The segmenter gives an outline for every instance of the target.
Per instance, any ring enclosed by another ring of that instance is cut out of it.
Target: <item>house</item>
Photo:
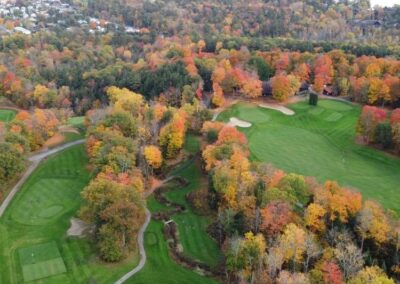
[[[333,96],[334,94],[333,89],[331,85],[325,85],[322,94],[323,92],[323,95],[329,96]]]
[[[11,33],[10,31],[3,26],[0,26],[0,35],[7,35]]]
[[[22,27],[16,27],[13,29],[17,32],[18,32],[22,33],[26,35],[30,35],[31,33],[31,31]]]
[[[140,30],[131,26],[126,26],[125,29],[126,32],[129,33],[139,33],[140,31]]]

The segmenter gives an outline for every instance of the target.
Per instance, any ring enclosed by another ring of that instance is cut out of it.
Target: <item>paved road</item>
[[[81,140],[77,140],[49,150],[38,153],[28,158],[31,164],[23,175],[17,183],[10,192],[3,202],[0,207],[0,217],[1,217],[12,200],[21,187],[37,167],[43,159],[49,156],[59,152],[69,147],[84,143],[86,141],[83,139]]]
[[[127,273],[114,283],[117,284],[121,284],[128,280],[131,277],[142,269],[146,263],[147,257],[144,246],[144,233],[151,220],[151,215],[150,211],[146,208],[145,210],[146,216],[145,222],[144,223],[140,229],[138,234],[138,238],[137,240],[139,248],[140,256],[140,260],[138,265],[132,270]]]

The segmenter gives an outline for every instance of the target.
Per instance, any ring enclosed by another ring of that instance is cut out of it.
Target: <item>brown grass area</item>
[[[45,148],[50,148],[58,145],[62,143],[65,139],[65,138],[61,133],[57,133],[49,139],[47,140],[43,146]]]

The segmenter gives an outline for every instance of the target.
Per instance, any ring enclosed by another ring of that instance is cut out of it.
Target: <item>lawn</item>
[[[7,109],[0,109],[0,121],[4,122],[8,122],[12,120],[15,116],[16,115],[16,111]]]
[[[111,283],[137,265],[138,259],[136,255],[117,265],[110,265],[99,262],[91,242],[86,239],[70,238],[66,236],[70,218],[75,215],[81,204],[80,192],[89,180],[89,175],[86,169],[87,160],[83,144],[70,148],[50,158],[41,164],[24,185],[0,220],[0,284],[23,283],[28,280],[33,280],[33,283]]]
[[[211,222],[210,217],[196,215],[186,200],[185,196],[189,191],[197,190],[202,183],[200,170],[192,160],[185,163],[171,174],[180,176],[190,181],[188,186],[180,188],[173,183],[168,185],[173,188],[166,192],[167,199],[185,205],[188,210],[183,213],[175,215],[172,218],[177,224],[184,252],[189,256],[202,262],[212,265],[216,265],[222,256],[215,242],[206,232],[207,227]],[[128,283],[144,284],[153,283],[173,284],[178,283],[216,283],[216,281],[199,275],[194,272],[180,266],[170,258],[166,241],[163,234],[163,222],[152,220],[145,234],[145,247],[147,254],[147,261],[145,267],[137,274],[130,279]],[[159,203],[151,196],[148,200],[148,207],[153,212],[167,210],[169,208]],[[195,143],[191,139],[191,143]]]
[[[294,172],[309,176],[315,176],[321,182],[329,179],[338,181],[341,185],[358,189],[367,198],[378,200],[387,208],[400,212],[400,159],[369,147],[355,144],[355,128],[360,112],[360,107],[349,103],[330,100],[320,100],[317,107],[310,106],[305,102],[301,102],[288,106],[297,113],[293,116],[287,116],[275,110],[264,109],[254,105],[241,103],[233,106],[219,116],[219,120],[228,121],[231,116],[253,123],[253,127],[240,129],[248,136],[252,160],[270,162],[275,166],[288,172]]]

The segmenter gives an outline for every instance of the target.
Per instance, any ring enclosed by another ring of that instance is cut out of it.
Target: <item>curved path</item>
[[[151,220],[151,215],[150,211],[146,208],[145,210],[146,218],[144,223],[140,229],[138,235],[137,243],[138,243],[140,255],[140,260],[138,265],[132,270],[127,273],[114,283],[117,284],[121,284],[128,280],[131,277],[142,269],[146,263],[147,257],[144,246],[144,233]]]
[[[10,203],[21,187],[33,172],[38,166],[43,159],[49,156],[59,152],[73,146],[84,143],[86,141],[83,139],[74,141],[52,149],[46,151],[40,152],[28,158],[31,163],[28,168],[17,183],[12,189],[8,195],[4,200],[0,207],[0,217],[2,216]]]
[[[151,212],[146,208],[145,207],[145,212],[146,216],[145,221],[139,231],[138,236],[137,243],[139,248],[140,258],[139,264],[132,270],[127,273],[115,282],[115,284],[121,284],[128,280],[131,277],[142,269],[146,263],[147,257],[144,246],[144,234],[150,222],[151,218]],[[160,182],[161,183],[156,186],[151,188],[149,191],[145,192],[145,197],[147,197],[153,193],[156,189],[162,186],[169,181],[175,177],[171,176]]]

